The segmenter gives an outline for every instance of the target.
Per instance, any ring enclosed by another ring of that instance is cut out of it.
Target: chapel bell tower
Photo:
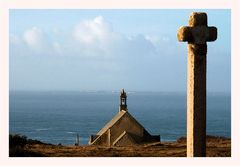
[[[120,106],[119,111],[123,110],[126,111],[127,111],[127,96],[125,91],[124,90],[123,88],[120,94]]]

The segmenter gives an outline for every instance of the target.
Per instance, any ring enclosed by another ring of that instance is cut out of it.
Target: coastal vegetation
[[[82,146],[64,146],[60,144],[56,145],[45,143],[37,140],[29,139],[25,136],[16,134],[9,134],[9,156],[12,157],[186,157],[186,138],[184,137],[179,138],[177,141],[171,142],[158,142],[154,143],[135,146],[121,147],[114,147],[94,146],[90,146],[86,145]],[[231,139],[223,137],[207,136],[207,157],[231,157]]]

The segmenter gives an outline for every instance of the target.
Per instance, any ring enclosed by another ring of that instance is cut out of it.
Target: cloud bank
[[[59,29],[53,29],[52,32],[47,32],[42,29],[38,27],[32,27],[26,30],[19,35],[15,34],[10,34],[10,51],[11,55],[19,54],[22,55],[50,55],[90,57],[115,58],[119,58],[127,56],[129,57],[157,55],[161,49],[161,44],[169,42],[169,38],[160,38],[156,36],[152,36],[145,34],[139,34],[132,36],[119,33],[115,31],[111,23],[107,21],[101,16],[98,16],[94,18],[87,20],[83,20],[78,23],[67,32],[62,33],[57,31]]]

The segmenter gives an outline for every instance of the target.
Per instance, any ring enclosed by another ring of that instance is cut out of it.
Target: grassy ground
[[[186,157],[186,143],[185,138],[180,138],[175,142],[171,142],[157,143],[145,145],[128,147],[114,147],[92,146],[62,146],[46,144],[37,142],[28,144],[28,142],[22,149],[22,155],[21,154],[14,155],[14,153],[10,154],[10,156],[38,156],[59,157]],[[227,138],[219,137],[207,136],[207,157],[231,157],[231,140]]]

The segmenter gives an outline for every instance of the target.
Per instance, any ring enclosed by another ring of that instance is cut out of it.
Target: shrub
[[[10,134],[9,137],[9,147],[12,148],[16,147],[23,148],[24,148],[27,143],[27,138],[26,136],[22,136],[18,134],[13,134],[15,135]]]

